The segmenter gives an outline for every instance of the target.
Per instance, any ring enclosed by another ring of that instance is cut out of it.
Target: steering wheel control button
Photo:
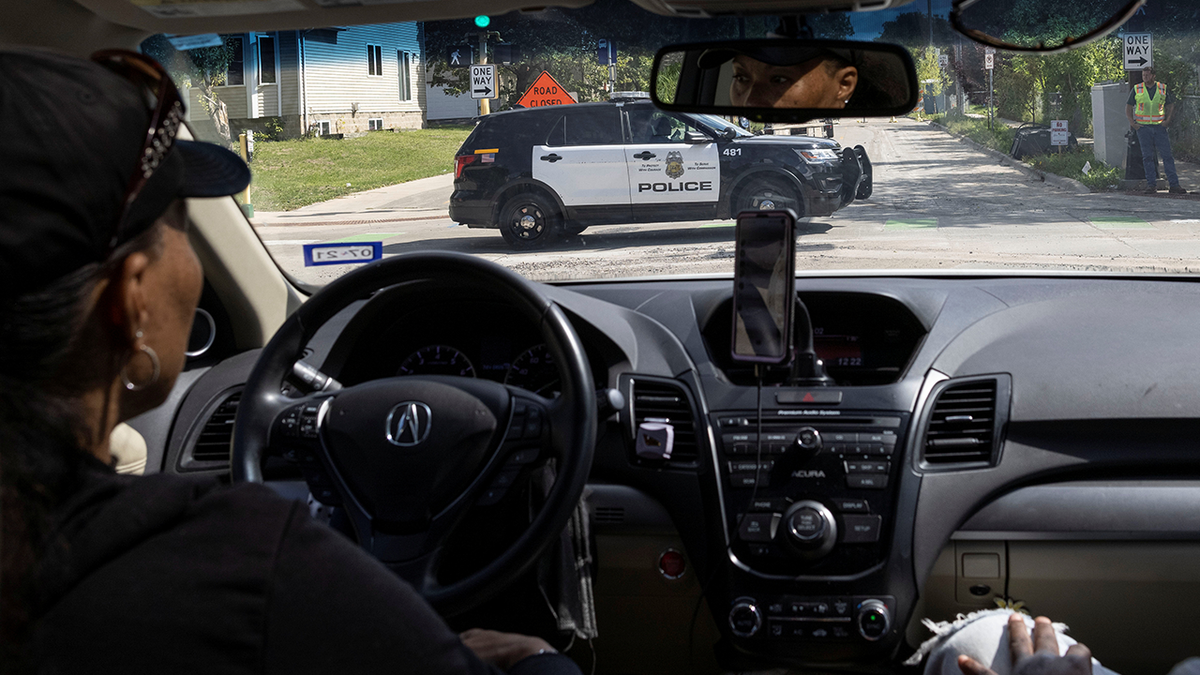
[[[871,599],[860,604],[856,622],[860,635],[870,641],[876,641],[884,637],[890,629],[890,615],[886,606],[881,600]]]
[[[515,482],[520,471],[519,467],[515,469],[507,469],[498,474],[493,480],[491,484],[493,488],[506,488],[510,486]]]
[[[883,489],[887,487],[888,483],[888,476],[885,474],[850,474],[846,476],[848,487],[856,489]]]
[[[843,519],[844,530],[843,543],[849,544],[860,543],[875,543],[880,539],[881,517],[877,515],[845,515]]]
[[[489,489],[485,490],[481,496],[477,499],[476,504],[480,506],[488,506],[493,505],[499,502],[505,494],[506,490],[505,488],[491,487]]]
[[[773,541],[778,525],[780,514],[744,514],[741,519],[739,530],[739,538],[743,541],[761,543]]]
[[[762,628],[763,618],[753,598],[740,598],[735,601],[729,615],[729,622],[732,633],[739,637],[752,637]]]
[[[531,406],[526,410],[522,437],[525,439],[536,439],[540,437],[542,430],[542,413],[539,408]]]
[[[531,448],[526,448],[513,453],[507,460],[507,464],[512,465],[525,465],[534,462],[540,454],[540,450],[535,447]]]
[[[840,512],[845,513],[869,513],[870,509],[867,501],[862,499],[838,498],[833,500],[835,508]]]

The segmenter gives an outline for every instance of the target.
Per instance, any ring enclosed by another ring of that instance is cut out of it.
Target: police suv
[[[870,193],[870,163],[862,146],[843,148],[833,140],[801,136],[754,135],[721,118],[709,115],[663,112],[644,99],[626,98],[604,102],[510,110],[483,116],[455,156],[455,187],[449,206],[450,218],[474,228],[498,228],[506,241],[516,248],[537,248],[559,234],[579,234],[589,225],[729,218],[744,210],[791,208],[799,216],[825,216]]]

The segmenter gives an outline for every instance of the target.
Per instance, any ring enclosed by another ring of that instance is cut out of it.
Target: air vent
[[[695,425],[691,404],[685,391],[680,385],[640,379],[635,379],[633,383],[633,397],[632,408],[634,420],[633,425],[635,431],[642,422],[662,422],[671,424],[674,429],[674,446],[670,462],[696,462],[698,452]]]
[[[951,385],[944,388],[935,400],[924,438],[924,461],[931,465],[961,464],[991,462],[998,428],[997,417],[998,383],[996,379],[978,379]]]
[[[195,462],[223,462],[227,464],[230,460],[230,449],[234,420],[241,395],[241,391],[230,395],[215,408],[199,434],[192,449],[191,460]]]
[[[595,517],[594,519],[597,524],[620,524],[624,522],[625,510],[623,507],[611,507],[599,506],[595,508]]]

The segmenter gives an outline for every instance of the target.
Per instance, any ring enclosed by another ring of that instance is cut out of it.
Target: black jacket
[[[226,489],[213,480],[171,476],[121,477],[97,466],[82,489],[61,509],[58,542],[45,557],[39,581],[43,611],[32,646],[42,673],[118,672],[123,673],[499,673],[475,657],[423,599],[407,584],[339,534],[310,519],[306,505],[278,497],[269,489],[255,484]],[[524,675],[580,672],[566,656],[546,655],[524,659],[510,671]]]

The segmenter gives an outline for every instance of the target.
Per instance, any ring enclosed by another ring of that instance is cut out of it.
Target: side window
[[[578,145],[596,145],[619,144],[623,143],[619,110],[614,106],[599,106],[575,110],[567,109],[565,120],[565,144],[569,146]]]
[[[369,45],[367,45],[368,76],[382,76],[382,49],[380,45]]]
[[[561,116],[551,129],[544,144],[553,147],[562,146],[566,144],[565,139],[565,124],[566,116]]]
[[[402,101],[408,101],[412,98],[411,75],[411,56],[408,52],[397,51],[397,60],[399,71],[399,99]]]
[[[627,109],[632,144],[673,143],[682,142],[687,131],[694,128],[687,124],[681,119],[653,109],[649,106],[636,106]]]
[[[242,37],[230,37],[225,41],[232,53],[227,70],[225,85],[244,85],[244,43]]]
[[[259,64],[260,84],[273,84],[277,82],[276,67],[276,57],[275,38],[270,36],[263,36],[258,38],[259,50]]]

